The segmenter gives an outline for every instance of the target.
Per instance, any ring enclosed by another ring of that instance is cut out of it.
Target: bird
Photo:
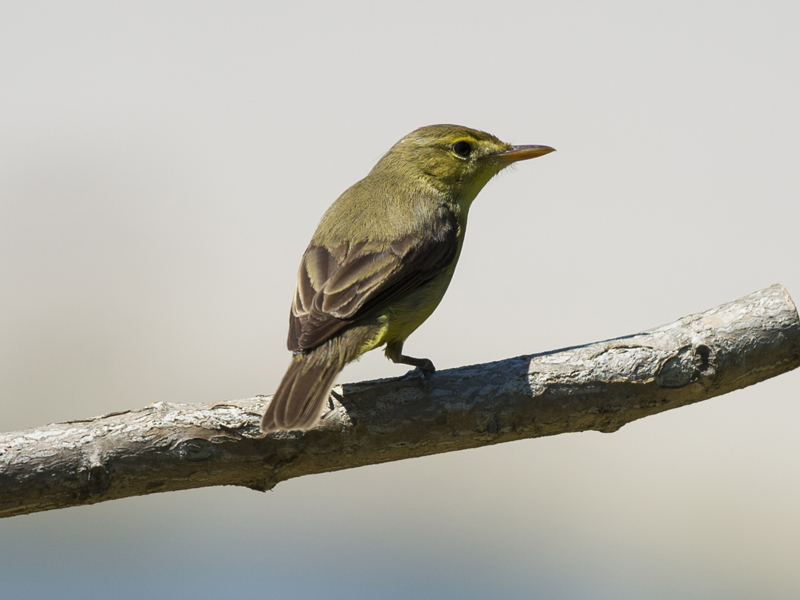
[[[335,379],[346,365],[371,350],[384,346],[387,359],[418,368],[425,375],[436,371],[431,359],[403,355],[404,342],[435,310],[448,288],[461,252],[471,203],[490,179],[509,165],[553,152],[554,147],[539,145],[511,145],[488,133],[459,125],[439,124],[418,128],[395,143],[365,177],[350,187],[326,210],[301,260],[289,319],[288,348],[293,354],[289,366],[261,419],[262,432],[309,430],[319,423]]]

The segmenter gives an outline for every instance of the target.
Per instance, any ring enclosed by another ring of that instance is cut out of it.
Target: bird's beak
[[[552,147],[540,145],[524,145],[516,146],[510,145],[506,151],[496,155],[496,159],[504,163],[509,163],[535,158],[556,151]]]

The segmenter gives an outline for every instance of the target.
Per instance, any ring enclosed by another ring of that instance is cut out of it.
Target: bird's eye
[[[470,143],[462,140],[453,144],[452,149],[456,154],[462,157],[466,157],[470,155],[472,151],[472,147]]]

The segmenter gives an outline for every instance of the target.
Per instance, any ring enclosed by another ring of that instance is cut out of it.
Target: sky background
[[[559,151],[500,174],[477,198],[456,277],[438,310],[405,346],[446,369],[640,332],[780,282],[799,300],[800,138],[800,2],[553,2],[159,2],[0,2],[0,429],[8,431],[143,406],[151,402],[218,402],[273,392],[287,364],[286,329],[297,264],[322,212],[396,141],[418,126],[449,121],[489,131],[509,142],[552,145]],[[233,487],[154,495],[0,520],[0,581],[7,598],[249,598],[404,599],[408,598],[789,599],[800,589],[799,372],[794,372],[732,394],[635,422],[612,434],[571,434],[297,479],[264,494]],[[343,382],[401,375],[407,371],[375,352],[344,370]]]

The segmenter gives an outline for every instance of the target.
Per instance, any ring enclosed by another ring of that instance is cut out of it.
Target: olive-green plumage
[[[502,169],[516,161],[532,158],[554,151],[548,146],[512,146],[487,133],[456,125],[432,125],[410,133],[391,148],[366,177],[344,192],[325,213],[301,261],[290,317],[288,347],[295,355],[264,415],[261,426],[264,431],[308,429],[317,424],[335,379],[344,366],[368,351],[386,344],[385,355],[395,362],[416,366],[427,373],[435,370],[431,360],[413,358],[402,354],[404,340],[429,317],[441,300],[451,280],[462,248],[470,205],[485,184]]]

